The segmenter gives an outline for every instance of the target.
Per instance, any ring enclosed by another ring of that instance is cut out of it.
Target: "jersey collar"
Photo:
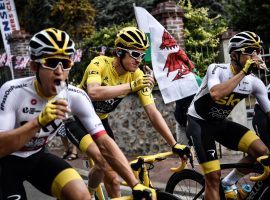
[[[234,74],[232,75],[236,75],[237,74],[233,66],[230,64],[230,68],[232,73]]]

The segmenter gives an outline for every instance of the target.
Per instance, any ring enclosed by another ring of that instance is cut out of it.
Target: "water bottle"
[[[238,193],[236,185],[231,185],[233,186],[223,186],[224,193],[225,195],[225,199],[228,200],[237,200],[238,196]]]
[[[250,185],[248,184],[242,184],[239,190],[238,191],[238,200],[243,200],[247,198],[252,189]]]

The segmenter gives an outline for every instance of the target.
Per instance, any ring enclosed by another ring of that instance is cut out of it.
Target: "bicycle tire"
[[[181,200],[181,199],[170,193],[162,191],[157,191],[157,200]]]
[[[198,172],[194,170],[189,169],[185,169],[180,172],[176,173],[175,173],[170,177],[167,183],[165,191],[175,195],[177,197],[184,200],[198,199],[199,200],[203,199],[204,187],[204,179],[203,175]]]

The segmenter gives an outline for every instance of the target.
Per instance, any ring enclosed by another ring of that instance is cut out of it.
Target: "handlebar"
[[[147,163],[152,164],[152,163],[161,161],[174,154],[173,152],[163,152],[165,153],[160,153],[153,155],[141,156],[137,157],[137,159],[130,162],[130,164],[132,168],[134,171],[138,171],[139,168],[145,163]],[[182,160],[181,164],[180,166],[175,168],[171,168],[171,171],[174,172],[179,172],[183,170],[186,166],[187,162],[186,162]]]
[[[258,176],[254,176],[250,177],[250,180],[253,181],[262,181],[266,179],[266,177],[267,179],[270,173],[270,169],[269,164],[270,166],[270,160],[268,155],[266,155],[264,156],[259,157],[258,156],[257,161],[263,166],[264,170],[263,174],[262,174]]]

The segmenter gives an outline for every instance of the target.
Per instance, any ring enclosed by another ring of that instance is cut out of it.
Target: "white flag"
[[[169,103],[188,96],[192,95],[196,93],[198,89],[198,85],[192,70],[194,66],[185,53],[180,47],[175,40],[170,34],[149,12],[143,8],[139,7],[134,7],[136,19],[138,24],[139,29],[140,29],[146,33],[150,34],[151,46],[151,52],[152,64],[156,80],[157,80],[163,99],[165,103]]]

